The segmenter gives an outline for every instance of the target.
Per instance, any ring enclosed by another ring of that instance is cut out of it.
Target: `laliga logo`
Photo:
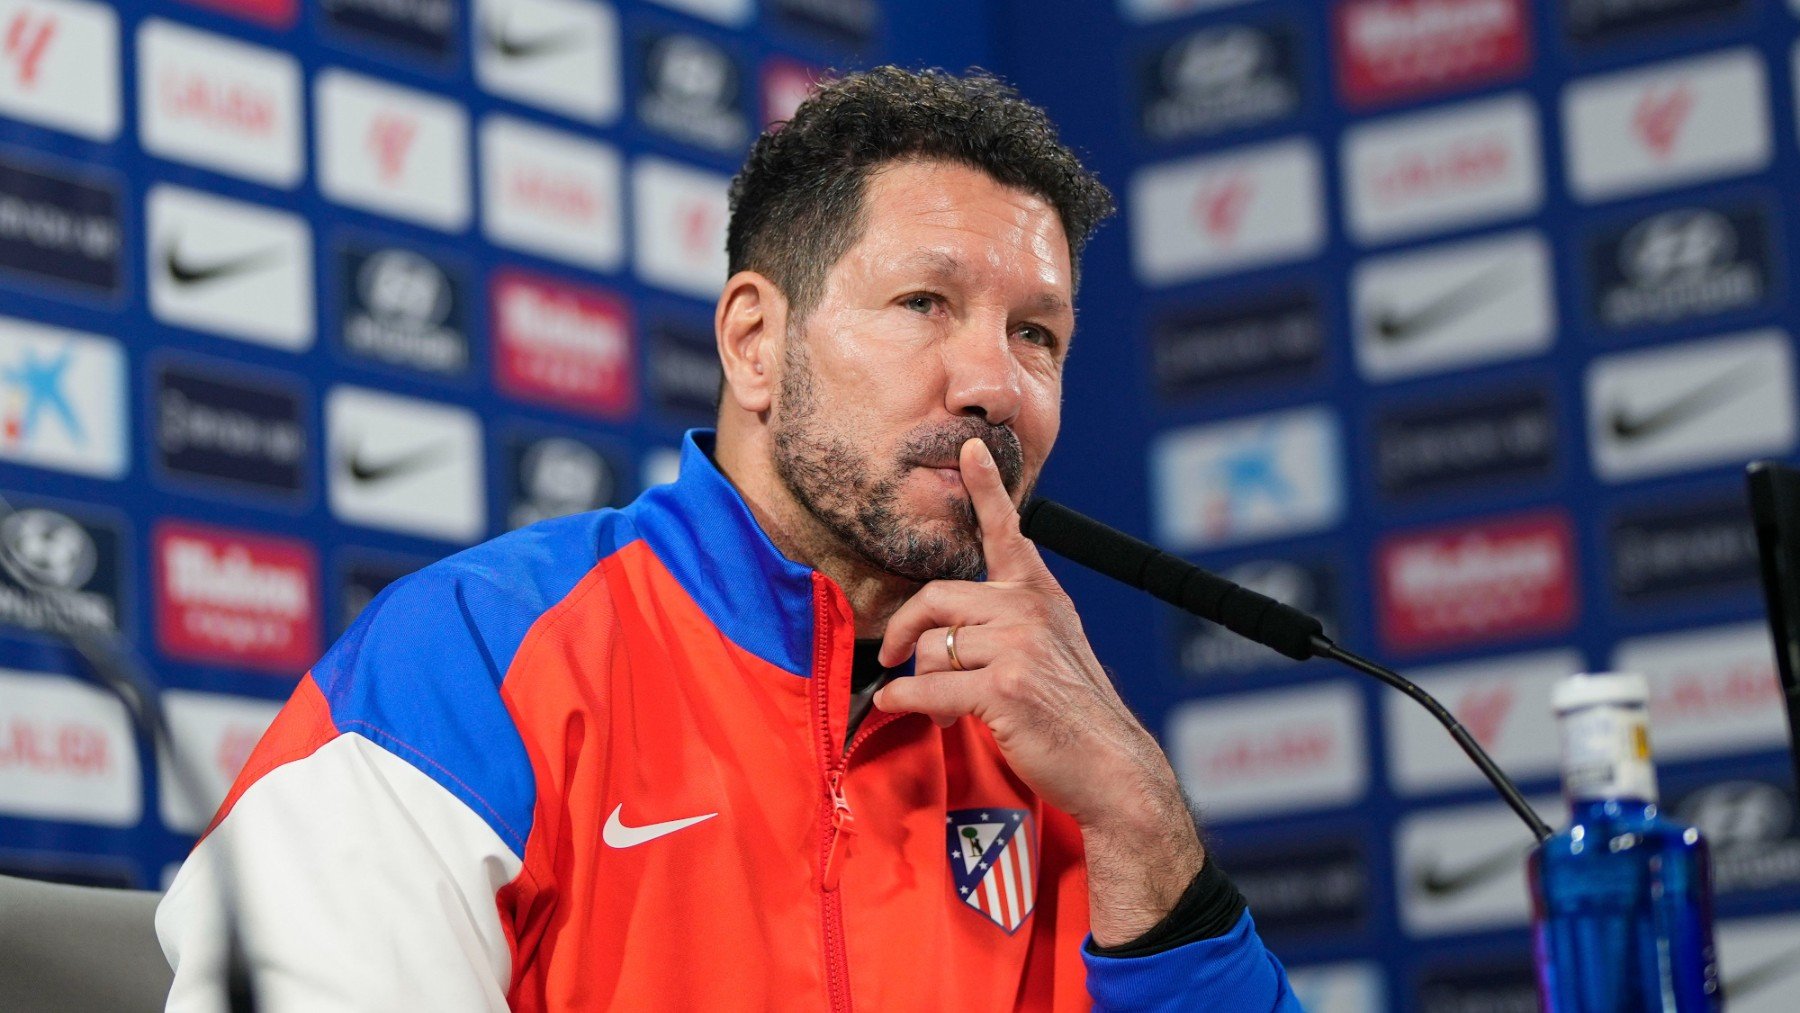
[[[705,261],[713,251],[719,232],[717,225],[719,217],[714,207],[703,201],[694,201],[681,215],[681,231],[683,248],[690,260]]]
[[[1484,748],[1492,749],[1515,701],[1514,691],[1511,686],[1502,685],[1484,689],[1473,689],[1465,693],[1452,709],[1459,720]]]
[[[1194,200],[1193,213],[1202,231],[1222,244],[1229,244],[1237,238],[1246,210],[1255,191],[1255,184],[1240,173],[1220,182],[1210,182],[1202,187]]]
[[[381,182],[388,184],[397,183],[405,170],[405,162],[417,137],[419,126],[416,119],[398,114],[379,114],[371,120],[366,140],[367,146],[376,159]]]
[[[29,88],[35,85],[42,58],[56,32],[57,23],[54,17],[34,17],[29,10],[21,10],[15,14],[8,24],[0,51],[17,63],[17,81],[22,87]]]
[[[1649,88],[1640,99],[1633,114],[1633,126],[1641,140],[1654,156],[1660,159],[1669,157],[1695,104],[1695,97],[1686,81],[1667,89]]]

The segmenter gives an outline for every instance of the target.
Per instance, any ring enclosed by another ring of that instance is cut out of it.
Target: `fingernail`
[[[994,459],[991,451],[983,440],[983,442],[978,443],[978,454],[982,461],[989,465],[994,465]]]

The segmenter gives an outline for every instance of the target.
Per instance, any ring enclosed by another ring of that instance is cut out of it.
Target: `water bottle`
[[[1528,860],[1534,905],[1534,942],[1540,999],[1545,1013],[1698,1013],[1723,1009],[1713,942],[1710,867],[1705,843],[1696,829],[1669,820],[1661,814],[1647,728],[1647,686],[1641,674],[1574,675],[1556,684],[1551,697],[1561,733],[1564,792],[1570,806],[1570,825],[1535,847]]]

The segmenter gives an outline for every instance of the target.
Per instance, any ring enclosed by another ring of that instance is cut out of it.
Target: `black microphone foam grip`
[[[1067,559],[1128,584],[1296,660],[1306,660],[1316,655],[1313,639],[1324,634],[1318,618],[1201,569],[1136,538],[1051,501],[1035,497],[1021,511],[1021,529],[1028,538]]]

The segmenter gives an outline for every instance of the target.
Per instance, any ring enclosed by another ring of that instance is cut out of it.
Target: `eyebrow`
[[[935,250],[920,250],[911,258],[912,262],[937,278],[947,280],[955,278],[967,272],[965,262],[954,255]],[[1043,313],[1056,313],[1072,309],[1069,301],[1058,293],[1045,291],[1037,294],[1032,300],[1033,309]]]

